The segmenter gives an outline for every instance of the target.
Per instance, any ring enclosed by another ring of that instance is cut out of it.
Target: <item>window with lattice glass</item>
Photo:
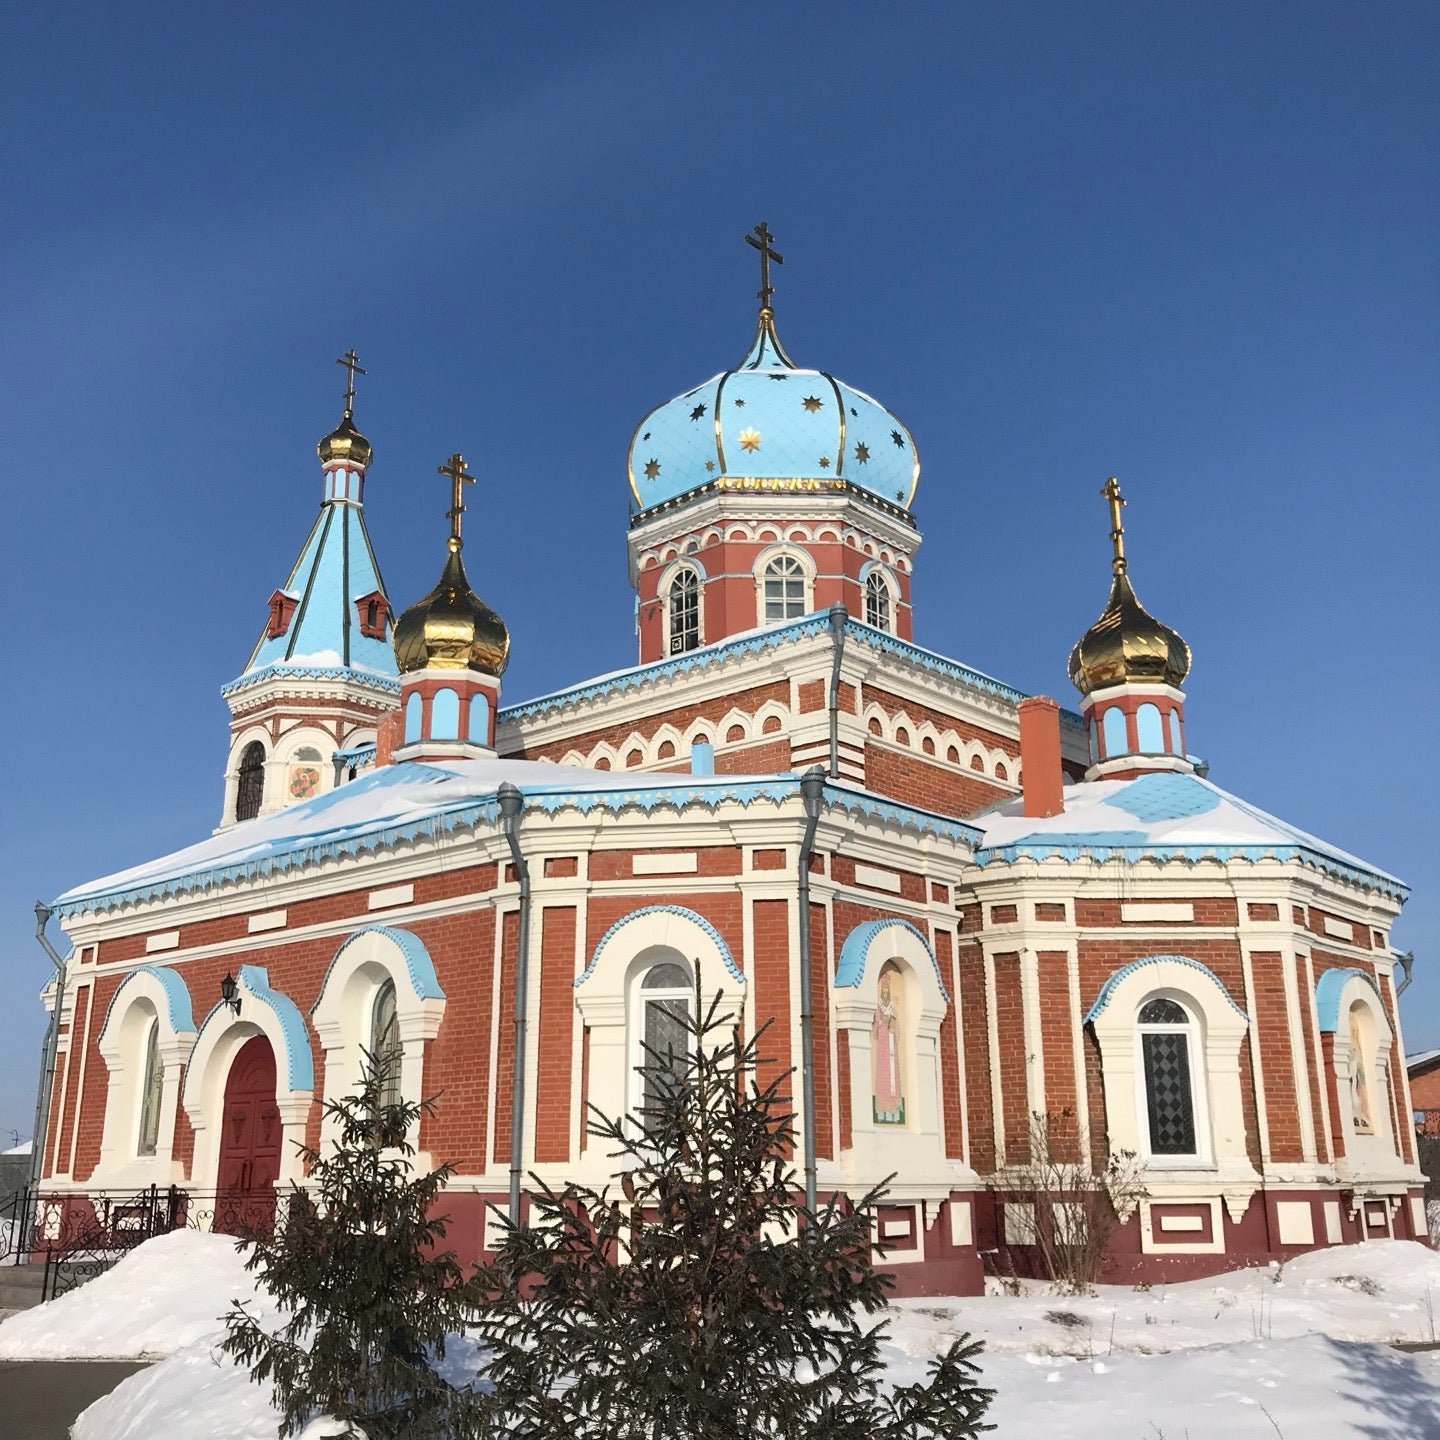
[[[158,1046],[159,1018],[151,1021],[146,1041],[137,1150],[138,1156],[152,1156],[156,1155],[163,1088],[163,1067]]]
[[[264,747],[258,740],[247,745],[242,753],[238,773],[235,819],[238,823],[254,818],[258,815],[263,797],[266,754]]]
[[[697,648],[700,642],[699,595],[699,577],[693,569],[686,567],[678,571],[670,582],[667,603],[670,653],[680,653]]]
[[[799,617],[805,613],[805,572],[799,561],[791,555],[780,555],[771,560],[765,568],[763,584],[764,604],[764,618],[767,623]]]
[[[402,1047],[399,1031],[395,982],[387,979],[376,993],[372,1008],[370,1048],[381,1082],[380,1104],[384,1106],[398,1105],[401,1100],[401,1069]]]
[[[657,1108],[680,1080],[691,1041],[689,1024],[693,1001],[693,987],[688,969],[680,963],[664,961],[651,967],[644,975],[640,988],[637,1040],[632,1058],[633,1071],[639,1076],[639,1103],[642,1114]]]
[[[865,620],[868,625],[887,632],[891,629],[892,610],[890,589],[883,574],[876,570],[872,570],[865,579]]]
[[[1188,1013],[1176,1000],[1155,996],[1141,1007],[1138,1017],[1149,1147],[1153,1156],[1192,1156],[1198,1153],[1191,1053],[1194,1026]]]

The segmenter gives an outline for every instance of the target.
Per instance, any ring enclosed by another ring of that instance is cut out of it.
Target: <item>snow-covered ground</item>
[[[1141,1290],[1104,1286],[1095,1297],[1058,1297],[1034,1286],[1026,1295],[901,1302],[894,1307],[888,1366],[895,1380],[919,1379],[929,1356],[966,1329],[985,1343],[984,1377],[998,1393],[989,1417],[1003,1440],[1206,1440],[1276,1440],[1440,1440],[1440,1351],[1406,1355],[1381,1342],[1435,1339],[1440,1297],[1440,1255],[1408,1242],[1377,1242],[1313,1253],[1276,1268]],[[79,1440],[276,1440],[276,1417],[265,1392],[214,1352],[228,1304],[256,1293],[229,1241],[189,1231],[152,1240],[87,1287],[0,1324],[0,1358],[165,1357],[86,1410],[73,1431]],[[446,1367],[456,1379],[474,1372],[474,1354],[462,1342]]]

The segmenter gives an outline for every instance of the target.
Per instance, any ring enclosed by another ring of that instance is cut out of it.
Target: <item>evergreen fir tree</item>
[[[433,1102],[405,1103],[389,1099],[383,1068],[368,1054],[358,1093],[324,1104],[339,1133],[333,1150],[303,1149],[309,1181],[282,1201],[283,1217],[270,1236],[253,1241],[247,1265],[277,1300],[284,1323],[272,1330],[237,1305],[228,1315],[223,1349],[262,1383],[268,1382],[283,1418],[280,1435],[291,1436],[319,1415],[355,1424],[371,1440],[463,1434],[470,1392],[454,1388],[436,1370],[448,1335],[463,1329],[478,1300],[473,1276],[467,1277],[451,1252],[441,1250],[447,1223],[432,1211],[453,1169],[450,1165],[416,1175],[407,1134],[419,1114],[433,1110]]]
[[[612,1146],[621,1171],[620,1195],[576,1187],[555,1194],[537,1180],[529,1224],[512,1229],[483,1281],[492,1294],[472,1331],[491,1351],[484,1377],[494,1389],[476,1399],[481,1433],[496,1440],[883,1440],[963,1440],[991,1428],[981,1422],[992,1394],[975,1383],[977,1346],[964,1337],[932,1362],[926,1382],[887,1388],[878,1351],[888,1323],[879,1319],[894,1279],[873,1269],[872,1236],[878,1189],[852,1208],[831,1201],[810,1215],[798,1207],[791,1153],[792,1118],[780,1091],[785,1078],[760,1079],[758,1036],[743,1042],[716,999],[701,1016],[698,976],[686,1054],[649,1054],[643,1071],[649,1099],[640,1122],[599,1117],[589,1133]]]

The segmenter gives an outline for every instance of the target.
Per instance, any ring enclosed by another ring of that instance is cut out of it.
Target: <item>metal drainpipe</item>
[[[844,628],[849,615],[844,605],[838,603],[829,608],[828,617],[832,635],[832,667],[829,692],[829,757],[828,772],[830,779],[838,778],[838,720],[841,665],[844,645]]]
[[[38,1089],[32,1146],[31,1183],[32,1189],[40,1184],[48,1124],[50,1100],[57,1060],[59,1027],[63,1008],[66,976],[65,962],[46,936],[45,929],[52,912],[46,904],[37,901],[35,907],[37,940],[48,955],[56,970],[56,988],[55,1001],[42,1049],[41,1075]]]
[[[514,1062],[512,1088],[510,1169],[509,1176],[509,1219],[514,1226],[520,1223],[520,1196],[524,1146],[524,1138],[529,929],[531,897],[529,868],[519,846],[518,824],[524,805],[524,795],[513,784],[504,781],[498,789],[497,796],[505,827],[505,833],[519,885],[519,911],[514,1003]]]
[[[1413,979],[1412,970],[1414,962],[1413,951],[1397,954],[1396,960],[1403,973],[1403,978],[1394,990],[1397,998],[1408,988]]]
[[[813,1009],[810,932],[810,863],[826,778],[822,769],[815,765],[801,777],[800,788],[805,810],[806,824],[798,859],[799,939],[801,1013],[802,1143],[806,1210],[813,1215],[817,1204],[816,1181],[816,1137],[813,1052]]]

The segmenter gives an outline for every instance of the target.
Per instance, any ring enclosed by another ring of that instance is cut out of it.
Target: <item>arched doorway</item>
[[[279,1176],[283,1127],[276,1099],[276,1061],[269,1040],[259,1034],[246,1041],[236,1055],[228,1073],[224,1096],[214,1230],[238,1235],[273,1229],[275,1210],[275,1184]]]

